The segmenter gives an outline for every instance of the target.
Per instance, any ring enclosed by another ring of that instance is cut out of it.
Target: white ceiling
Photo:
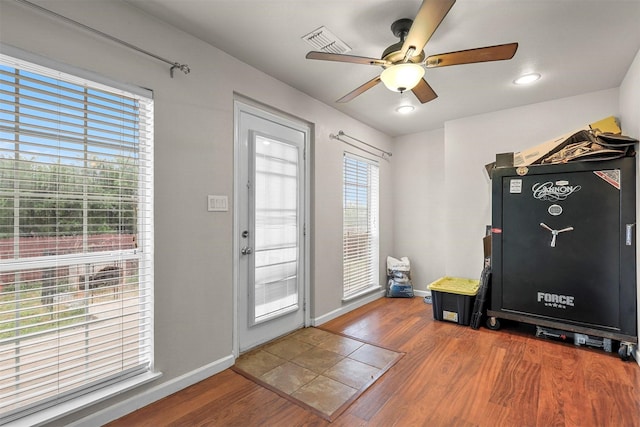
[[[520,43],[513,60],[427,69],[425,78],[439,96],[436,100],[421,105],[410,92],[404,95],[418,107],[410,115],[400,115],[394,111],[402,95],[389,91],[381,83],[348,103],[338,104],[336,100],[380,73],[381,67],[304,59],[311,48],[300,38],[321,26],[326,27],[353,49],[347,54],[379,58],[386,47],[398,41],[390,30],[391,23],[400,18],[413,18],[421,4],[419,0],[126,0],[131,4],[207,42],[248,64],[373,127],[393,136],[440,128],[448,120],[610,88],[619,86],[640,47],[640,0],[458,0],[425,47],[427,55],[513,42]],[[541,73],[543,77],[537,84],[525,87],[512,85],[512,81],[521,74],[533,71]]]

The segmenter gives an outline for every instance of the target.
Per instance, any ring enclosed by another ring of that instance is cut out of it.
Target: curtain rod
[[[93,28],[79,22],[40,6],[25,0],[13,0],[55,17],[66,22],[80,27],[83,29],[122,45],[126,47],[171,65],[170,72],[171,79],[173,78],[174,70],[177,69],[183,71],[185,75],[190,73],[190,69],[188,65],[168,60],[115,37]]]
[[[375,146],[370,144],[351,136],[346,134],[341,130],[340,130],[337,135],[331,134],[329,135],[330,139],[335,139],[340,141],[355,148],[359,149],[373,155],[384,159],[385,154],[390,157],[392,156],[392,153],[381,149]],[[343,136],[349,138],[358,142],[381,152],[382,155],[369,151],[363,148],[346,141],[345,141],[339,137]]]
[[[384,155],[380,155],[376,153],[367,150],[361,147],[357,146],[356,145],[343,140],[333,134],[329,134],[331,139],[335,139],[344,143],[350,146],[363,151],[369,154],[380,158],[385,159]]]

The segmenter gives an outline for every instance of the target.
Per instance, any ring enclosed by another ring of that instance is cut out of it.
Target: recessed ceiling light
[[[396,108],[395,111],[401,114],[407,114],[413,111],[414,111],[415,107],[411,105],[401,105]]]
[[[526,74],[520,77],[513,81],[514,84],[519,85],[525,85],[530,84],[540,79],[541,75],[538,73],[529,73],[531,74]]]

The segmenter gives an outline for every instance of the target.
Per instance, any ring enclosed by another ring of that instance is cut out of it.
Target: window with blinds
[[[152,177],[153,100],[6,56],[0,54],[0,424],[95,389],[150,370],[152,361],[152,301],[153,257]]]
[[[378,218],[379,206],[379,169],[377,164],[369,160],[345,153],[343,163],[343,287],[343,298],[348,298],[378,286],[379,244]]]

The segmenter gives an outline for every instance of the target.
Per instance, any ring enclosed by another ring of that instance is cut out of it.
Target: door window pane
[[[257,323],[297,308],[299,299],[298,290],[298,219],[299,151],[298,147],[263,136],[257,135],[255,141],[255,186],[254,197],[255,231],[255,260],[254,283],[255,309],[254,323]]]

